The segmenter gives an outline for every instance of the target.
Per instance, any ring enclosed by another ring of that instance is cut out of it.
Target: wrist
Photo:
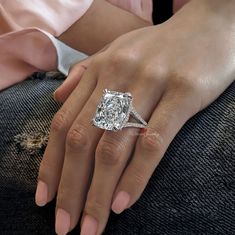
[[[234,24],[235,22],[235,13],[234,15],[235,9],[235,1],[233,0],[192,0],[191,3],[194,4],[200,5],[201,9],[202,7],[209,13],[207,14],[211,14],[215,16],[220,20],[224,20],[226,21]]]
[[[123,34],[139,28],[148,26],[151,24],[134,15],[111,4],[104,0],[95,0],[91,6],[81,19],[80,19],[74,24],[64,33],[59,37],[59,39],[75,49],[83,52],[87,54],[92,54],[98,51],[104,47],[104,46]]]

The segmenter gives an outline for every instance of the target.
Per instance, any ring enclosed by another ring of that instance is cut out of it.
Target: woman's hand
[[[49,141],[40,167],[38,188],[36,195],[36,201],[38,205],[43,205],[52,200],[58,189],[56,212],[56,233],[65,234],[75,227],[83,210],[82,229],[81,234],[101,234],[105,227],[110,213],[110,207],[115,213],[120,213],[131,206],[137,201],[172,140],[188,119],[211,103],[234,81],[235,73],[235,22],[233,16],[235,6],[234,1],[208,0],[194,0],[189,3],[170,20],[162,25],[149,27],[131,32],[117,39],[104,51],[95,56],[91,61],[81,80],[52,121]],[[134,106],[144,119],[148,121],[148,125],[144,133],[140,132],[134,128],[126,128],[117,132],[104,131],[91,125],[90,121],[93,117],[103,92],[106,88],[113,91],[130,92],[133,96]],[[69,76],[76,78],[76,65]]]

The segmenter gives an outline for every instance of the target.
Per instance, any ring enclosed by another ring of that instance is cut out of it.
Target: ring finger
[[[123,130],[116,132],[105,131],[100,140],[96,150],[95,163],[95,168],[91,184],[86,201],[84,213],[82,221],[82,229],[81,234],[100,234],[103,232],[109,216],[112,198],[115,188],[128,161],[133,150],[139,131],[138,129],[131,128],[127,128]],[[151,99],[143,99],[147,92],[141,86],[137,86],[128,91],[133,94],[134,102],[138,108],[139,113],[146,119],[150,116],[151,112],[160,98],[162,92],[156,92],[156,89],[148,89],[148,93],[149,97],[154,97]]]

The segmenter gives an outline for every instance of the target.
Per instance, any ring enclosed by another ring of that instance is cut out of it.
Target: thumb
[[[81,79],[83,75],[90,63],[92,58],[92,56],[91,56],[80,62],[72,67],[67,78],[66,79],[56,90],[53,95],[55,100],[58,102],[63,103],[64,103],[69,96],[76,87]]]

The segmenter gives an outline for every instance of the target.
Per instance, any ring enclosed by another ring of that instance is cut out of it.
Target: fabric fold
[[[78,52],[59,41],[56,37],[60,35],[65,31],[85,13],[94,0],[58,0],[54,1],[40,0],[0,0],[0,75],[0,91],[23,80],[36,71],[47,71],[59,69],[63,74],[67,75],[71,65],[86,57],[83,53]]]
[[[55,38],[64,32],[74,23],[82,17],[91,5],[94,0],[55,0],[51,1],[45,0],[0,0],[0,87],[0,91],[25,79],[34,72],[41,71],[49,71],[57,69],[67,76],[71,66],[77,62],[86,58],[86,55],[74,50]],[[111,3],[121,8],[131,12],[145,19],[151,20],[151,16],[152,0],[107,0]]]
[[[1,73],[0,86],[0,90],[7,88],[9,85],[14,84],[23,80],[34,72],[39,71],[43,71],[58,70],[66,76],[68,75],[70,67],[76,63],[86,58],[86,55],[68,46],[54,37],[54,36],[46,32],[36,28],[31,28],[16,32],[10,33],[0,38],[0,48],[2,48],[0,59],[0,69]],[[23,45],[22,47],[18,47],[19,43]]]
[[[7,87],[23,80],[34,72],[39,71],[45,71],[52,70],[56,69],[56,60],[57,62],[56,50],[53,45],[49,38],[42,32],[35,28],[32,28],[10,33],[4,35],[0,37],[0,46],[1,50],[0,55],[0,71],[1,75],[0,84],[0,90],[7,88]]]
[[[5,21],[10,22],[14,24],[14,28],[18,28],[18,29],[34,27],[39,28],[48,32],[55,36],[59,36],[63,32],[67,30],[70,26],[80,18],[81,18],[90,6],[94,0],[0,0],[1,12],[5,17]]]
[[[87,58],[88,57],[87,55],[72,48],[67,45],[51,35],[50,33],[44,32],[44,34],[46,34],[53,44],[54,48],[55,46],[57,57],[57,69],[66,76],[68,76],[69,71],[71,67],[72,66],[77,63]]]

